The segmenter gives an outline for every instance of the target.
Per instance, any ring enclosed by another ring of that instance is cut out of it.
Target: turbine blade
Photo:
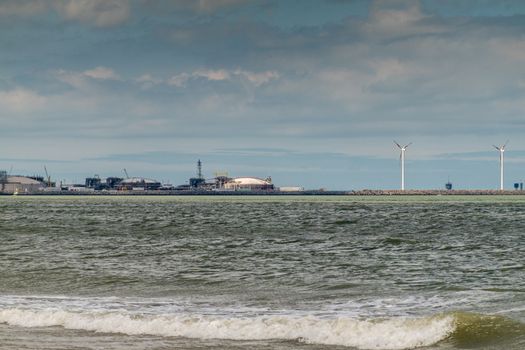
[[[400,148],[402,148],[401,145],[394,140],[393,142],[398,146],[398,148],[402,149]]]
[[[492,146],[499,151],[500,151],[500,148],[498,146],[494,145]]]
[[[507,145],[509,142],[509,140],[507,140],[503,146],[501,148],[504,150]]]
[[[413,143],[411,142],[403,147],[405,148],[405,149]]]

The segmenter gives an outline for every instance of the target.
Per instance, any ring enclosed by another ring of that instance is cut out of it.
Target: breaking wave
[[[510,338],[523,337],[525,333],[525,325],[503,317],[461,313],[442,314],[429,317],[413,318],[402,317],[383,319],[362,320],[345,317],[327,319],[313,316],[304,316],[278,315],[254,317],[226,317],[202,315],[142,315],[123,312],[78,312],[59,310],[32,310],[12,308],[0,310],[0,323],[24,327],[44,327],[59,326],[69,329],[132,335],[149,335],[203,339],[252,340],[293,340],[313,344],[336,345],[353,347],[361,349],[410,349],[427,346],[446,340],[462,347],[468,347],[485,344]]]
[[[198,315],[177,316],[173,315],[136,315],[119,312],[75,312],[59,310],[28,310],[12,308],[0,311],[0,322],[23,327],[39,327],[60,326],[64,328],[109,333],[121,333],[131,335],[152,335],[203,339],[264,340],[276,339],[285,340],[295,340],[313,344],[338,345],[349,346],[365,349],[409,349],[433,344],[448,337],[454,331],[454,318],[450,316],[440,316],[425,318],[398,318],[379,320],[359,320],[343,317],[327,319],[310,316],[296,317],[287,315],[241,318],[234,318]]]

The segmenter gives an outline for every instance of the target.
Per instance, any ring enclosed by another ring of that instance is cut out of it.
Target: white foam
[[[65,328],[110,333],[121,333],[131,335],[150,335],[204,339],[259,340],[279,339],[286,340],[298,340],[314,344],[339,345],[356,347],[362,349],[410,349],[434,344],[446,338],[454,329],[454,316],[440,316],[424,318],[395,318],[379,320],[360,320],[344,317],[328,319],[310,316],[301,317],[288,315],[251,317],[224,317],[201,315],[143,315],[124,312],[75,312],[63,310],[32,310],[16,308],[0,309],[0,323],[24,327],[39,327],[60,326]]]

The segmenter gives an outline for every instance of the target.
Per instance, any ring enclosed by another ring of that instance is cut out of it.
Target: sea
[[[0,198],[0,349],[253,349],[257,350],[328,349],[525,349],[525,196],[203,196],[68,196],[4,196]]]

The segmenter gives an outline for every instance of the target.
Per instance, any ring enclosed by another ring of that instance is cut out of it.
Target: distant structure
[[[205,183],[206,182],[202,174],[202,163],[200,159],[199,159],[197,163],[197,177],[190,178],[189,181],[190,187],[195,189],[203,186]]]
[[[296,186],[282,186],[284,187],[280,187],[277,189],[281,192],[300,192],[305,190],[304,187]]]
[[[215,183],[214,188],[218,189],[222,189],[227,182],[231,180],[231,179],[229,176],[228,172],[224,171],[218,171],[214,173],[215,177],[215,179],[214,177]]]
[[[505,148],[508,143],[508,139],[507,141],[504,145],[500,146],[493,145],[494,148],[499,152],[500,172],[500,190],[503,190],[504,188],[504,156]]]
[[[449,180],[445,185],[446,190],[452,190],[453,186],[453,185]]]
[[[107,177],[104,182],[99,176],[100,175],[95,175],[92,177],[86,178],[85,181],[85,188],[89,189],[98,190],[112,190],[117,189],[118,184],[119,184],[125,179],[118,177]]]
[[[102,183],[100,178],[99,175],[94,175],[94,177],[90,178],[86,178],[85,183],[85,187],[88,188],[98,189],[102,189]]]
[[[46,184],[42,181],[37,180],[33,178],[24,176],[10,176],[4,171],[0,171],[0,186],[1,192],[8,193],[13,193],[17,192],[22,193],[33,193],[44,190],[46,188]]]
[[[106,180],[106,184],[109,189],[113,189],[116,188],[118,184],[124,180],[123,178],[117,177],[107,177]]]
[[[404,191],[405,189],[405,154],[406,148],[412,144],[412,142],[404,146],[402,146],[394,140],[395,145],[400,149],[401,153],[400,152],[401,170],[401,190]]]
[[[159,181],[152,179],[145,178],[139,177],[133,177],[122,180],[116,187],[117,190],[126,191],[138,191],[155,190],[159,190],[162,185]]]
[[[54,184],[51,183],[51,178],[47,170],[47,168],[44,164],[44,168],[46,176],[46,183],[48,187],[54,187]]]
[[[5,191],[5,187],[7,183],[8,179],[7,180],[8,176],[6,171],[0,171],[0,189],[2,192]]]
[[[226,171],[215,172],[213,179],[205,179],[202,173],[202,164],[201,160],[198,160],[197,165],[197,176],[189,179],[189,183],[175,187],[174,190],[185,191],[267,191],[275,190],[275,188],[270,177],[265,179],[254,177],[239,177],[231,178]]]
[[[226,190],[257,191],[261,191],[274,190],[274,185],[272,184],[271,177],[264,179],[257,178],[253,177],[239,177],[237,178],[233,178],[224,184],[224,189]]]

